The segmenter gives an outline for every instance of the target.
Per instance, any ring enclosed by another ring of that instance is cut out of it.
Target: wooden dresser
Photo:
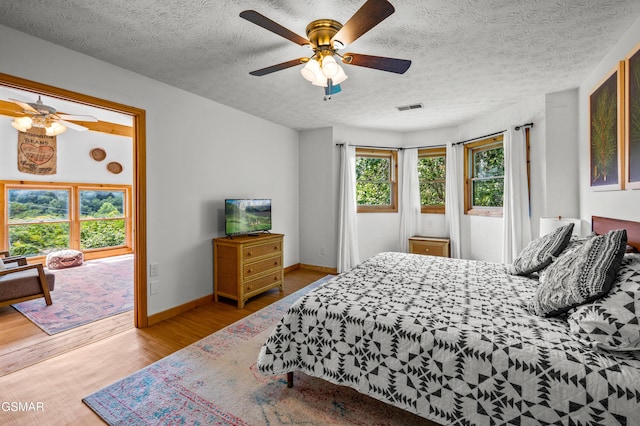
[[[243,308],[246,301],[252,297],[275,287],[280,287],[281,292],[284,280],[283,257],[283,234],[260,234],[256,236],[240,236],[217,238],[213,240],[214,250],[214,301],[218,301],[219,296],[236,300],[238,309]]]
[[[449,238],[435,238],[429,237],[415,236],[410,238],[409,239],[409,253],[446,257],[449,257]]]

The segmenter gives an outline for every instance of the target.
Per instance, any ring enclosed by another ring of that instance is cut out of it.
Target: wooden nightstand
[[[429,237],[415,236],[410,238],[409,239],[409,253],[428,255],[445,257],[449,257],[449,238],[435,238]]]

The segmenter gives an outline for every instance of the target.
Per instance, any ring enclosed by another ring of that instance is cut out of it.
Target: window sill
[[[471,209],[466,211],[465,214],[470,215],[480,216],[495,217],[503,217],[503,210],[502,208],[494,209],[489,208],[487,209],[477,208],[475,209]]]

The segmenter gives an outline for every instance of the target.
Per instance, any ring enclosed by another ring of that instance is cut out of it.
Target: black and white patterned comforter
[[[506,265],[493,263],[397,253],[381,253],[299,299],[282,318],[260,352],[257,368],[264,374],[282,374],[293,371],[300,371],[356,390],[442,424],[554,424],[595,425],[640,424],[640,354],[597,352],[573,339],[565,319],[536,317],[525,310],[526,302],[535,292],[537,280],[508,274]]]

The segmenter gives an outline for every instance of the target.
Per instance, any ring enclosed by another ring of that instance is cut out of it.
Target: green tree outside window
[[[356,200],[359,208],[358,211],[397,211],[397,190],[396,183],[397,179],[396,158],[396,152],[388,150],[357,150],[356,155]]]
[[[444,213],[446,186],[446,158],[444,149],[426,149],[419,152],[418,165],[418,172],[420,195],[420,200],[423,212],[428,213]]]

